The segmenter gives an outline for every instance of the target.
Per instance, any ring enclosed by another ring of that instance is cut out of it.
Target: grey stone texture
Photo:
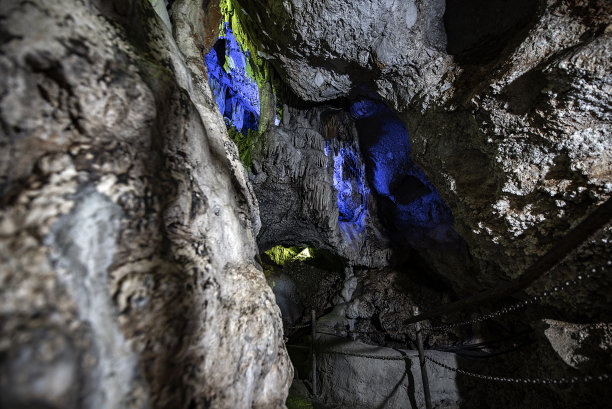
[[[287,82],[298,95],[309,101],[324,101],[350,95],[363,90],[380,93],[387,92],[399,101],[408,100],[433,84],[439,82],[445,67],[451,63],[451,58],[444,53],[446,41],[442,20],[444,0],[426,1],[359,0],[353,1],[324,1],[314,2],[299,0],[269,1],[264,8],[259,1],[240,0],[244,12],[240,17],[246,27],[250,29],[261,45],[259,52],[277,67]],[[390,80],[403,78],[402,89],[394,89],[398,82]]]
[[[334,152],[341,148],[350,149],[359,155],[359,140],[354,124],[348,112],[324,106],[307,109],[284,107],[282,123],[265,133],[263,148],[250,174],[253,187],[259,204],[262,227],[257,238],[260,250],[264,251],[278,244],[308,246],[329,250],[355,264],[375,267],[386,265],[390,253],[388,243],[379,230],[369,211],[365,210],[365,221],[361,230],[353,223],[339,221],[338,192],[334,185]],[[332,135],[328,137],[328,126],[331,122],[337,124]],[[353,190],[357,192],[356,181],[352,181]],[[360,158],[357,167],[363,167],[363,162]]]
[[[609,1],[498,0],[440,1],[394,1],[374,0],[309,2],[298,0],[270,1],[263,8],[258,0],[239,0],[245,12],[244,25],[259,45],[261,53],[277,68],[292,91],[305,102],[334,104],[337,98],[378,97],[398,113],[409,131],[414,161],[422,167],[453,213],[455,230],[467,244],[470,257],[445,257],[444,246],[432,253],[430,267],[448,281],[459,296],[470,295],[519,277],[521,273],[612,195],[612,98],[612,8]],[[531,325],[536,331],[539,345],[499,362],[499,371],[524,376],[578,376],[610,372],[609,323],[612,315],[611,228],[608,224],[519,297],[541,293],[589,271],[591,277],[500,325],[515,330]],[[524,390],[461,380],[461,395],[474,407],[502,407],[500,400],[519,407],[580,407],[588,404],[590,396],[610,396],[606,386],[591,384],[566,388],[546,387]],[[370,299],[383,288],[354,295],[350,303],[334,308],[336,333],[346,336],[352,320],[375,318],[393,303],[380,302],[374,309]],[[500,334],[499,323],[472,327],[475,333]],[[538,321],[555,319],[548,329],[539,328]],[[284,124],[289,138],[304,132],[291,130]],[[583,325],[599,325],[597,332],[585,329]],[[293,230],[292,241],[299,242],[299,230]],[[379,264],[384,265],[392,257],[390,252]],[[325,237],[325,226],[321,227],[317,237]],[[473,365],[473,371],[489,369],[484,366]],[[494,310],[495,306],[485,306],[481,312]],[[310,121],[310,127],[318,130],[316,121]],[[368,252],[368,242],[359,247]],[[381,216],[371,207],[371,215]],[[388,248],[382,239],[380,248]],[[589,339],[582,343],[573,338]]]
[[[404,111],[403,116],[411,135],[415,159],[425,168],[453,211],[456,229],[467,242],[474,255],[490,265],[478,279],[487,286],[493,280],[515,278],[612,193],[612,139],[610,131],[611,37],[606,28],[611,23],[610,4],[603,2],[540,2],[525,25],[500,46],[500,51],[494,56],[455,54],[457,78],[447,92],[453,94],[447,101],[416,111]],[[609,246],[599,245],[594,253],[604,259],[590,262],[583,257],[574,259],[574,266],[584,271],[605,265],[610,255]],[[596,240],[609,241],[611,232],[604,230]]]
[[[292,367],[283,343],[280,312],[262,272],[253,263],[259,219],[256,202],[212,96],[189,29],[202,5],[196,1],[177,1],[172,16],[176,41],[147,1],[81,1],[27,2],[4,0],[0,2],[2,24],[0,46],[0,260],[0,406],[8,408],[282,408],[292,377]]]
[[[293,92],[306,101],[324,101],[340,97],[376,94],[399,113],[409,131],[415,161],[423,167],[455,215],[455,229],[467,241],[471,254],[480,260],[480,273],[470,273],[469,282],[455,276],[457,289],[465,293],[486,288],[499,281],[514,278],[612,193],[610,113],[611,9],[608,1],[555,2],[549,1],[511,3],[475,0],[462,3],[435,1],[333,1],[312,3],[299,0],[273,2],[264,9],[255,1],[243,0],[245,27],[250,29],[272,63],[282,73]],[[578,260],[579,267],[587,270],[598,265]],[[608,241],[611,233],[603,232],[598,239]]]
[[[398,408],[425,408],[423,387],[418,354],[415,350],[404,350],[372,346],[359,342],[328,336],[319,336],[317,340],[319,352],[317,356],[318,374],[321,391],[321,398],[334,403],[336,407],[364,409],[375,408],[387,409]],[[431,403],[434,408],[458,408],[461,400],[454,373],[427,361],[426,365],[431,381]],[[451,353],[429,351],[428,355],[440,362],[452,367],[457,367],[456,356]],[[386,357],[405,357],[399,360],[391,360],[377,359]],[[338,351],[341,353],[330,353],[325,351]],[[355,356],[355,355],[366,355],[369,357]]]

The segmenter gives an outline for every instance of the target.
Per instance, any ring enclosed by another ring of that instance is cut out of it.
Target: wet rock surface
[[[503,2],[471,1],[465,4],[434,2],[343,2],[316,6],[291,0],[265,10],[256,10],[253,1],[243,0],[246,28],[257,26],[249,20],[278,22],[266,26],[265,34],[253,33],[294,92],[304,100],[323,101],[343,96],[375,93],[398,112],[409,130],[415,162],[423,167],[454,215],[456,229],[468,243],[471,254],[482,262],[475,280],[463,283],[458,276],[455,281],[464,291],[487,287],[497,280],[517,277],[525,268],[610,195],[610,86],[610,6],[605,2],[530,2],[506,10]],[[351,75],[350,70],[365,70],[369,75]],[[364,82],[356,87],[352,77]],[[594,266],[583,264],[585,270]]]
[[[288,87],[281,123],[273,127],[275,106],[271,82],[260,91],[262,148],[245,170],[216,105],[202,58],[214,45],[222,19],[216,1],[175,0],[168,14],[163,1],[63,1],[51,4],[0,0],[0,68],[0,295],[0,407],[105,408],[146,408],[151,407],[282,408],[293,373],[282,335],[304,342],[306,330],[283,334],[283,325],[308,322],[310,309],[316,309],[319,329],[343,352],[414,347],[415,327],[403,325],[418,305],[423,311],[515,278],[612,194],[611,113],[612,9],[607,1],[412,0],[408,1],[367,0],[326,2],[237,0],[233,9],[257,50],[249,50],[271,63]],[[425,336],[426,347],[445,350],[454,367],[486,375],[525,378],[578,378],[610,372],[612,296],[612,227],[605,226],[517,299],[554,290],[554,294],[513,315]],[[417,366],[412,352],[405,362],[324,356],[319,366],[325,404],[343,407],[422,407]],[[611,392],[605,383],[534,385],[484,382],[433,368],[437,407],[559,408],[590,407],[594,396],[606,403]],[[253,258],[276,244],[311,246],[331,252],[344,260],[338,271],[305,264],[287,265],[271,278],[274,295]],[[510,297],[478,309],[485,315],[518,300]],[[432,326],[478,317],[467,313],[433,321]],[[308,378],[307,358],[301,357],[300,377]],[[581,275],[579,284],[564,286]]]
[[[246,27],[261,44],[260,52],[274,64],[295,92],[303,99],[309,101],[324,101],[365,92],[378,93],[403,104],[439,81],[452,60],[443,52],[446,45],[446,38],[442,21],[444,10],[444,1],[398,1],[377,0],[341,1],[312,3],[299,0],[280,2],[269,2],[268,7],[262,8],[256,1],[240,0],[245,14],[240,16]]]
[[[243,0],[246,26],[258,40],[261,50],[282,74],[291,90],[303,100],[327,103],[338,97],[347,97],[353,103],[357,97],[379,98],[397,113],[406,126],[411,144],[411,158],[425,171],[432,186],[407,176],[394,181],[385,193],[368,180],[374,200],[367,203],[371,219],[383,247],[391,248],[388,226],[397,221],[397,204],[404,205],[436,188],[453,214],[452,229],[410,230],[407,246],[393,249],[383,264],[401,265],[405,255],[424,276],[434,277],[463,297],[518,278],[522,272],[611,196],[610,62],[612,10],[605,1],[556,2],[547,0],[509,4],[501,1],[432,2],[338,2],[313,5],[297,0],[276,3],[265,10],[257,10],[254,1]],[[474,339],[519,331],[527,325],[537,334],[537,345],[513,357],[500,359],[499,370],[519,376],[579,376],[580,350],[590,357],[591,373],[609,372],[608,342],[603,340],[596,351],[590,347],[608,335],[588,335],[579,325],[603,325],[611,320],[610,227],[602,226],[600,230],[518,298],[523,298],[552,290],[581,275],[585,279],[554,296],[541,298],[536,306],[518,314],[514,320],[467,327]],[[491,396],[523,396],[522,406],[556,405],[560,398],[567,407],[585,405],[590,394],[609,394],[601,385],[542,387],[523,395],[516,387],[497,388],[487,385]],[[348,328],[352,319],[377,322],[392,303],[373,303],[375,293],[358,295],[356,299],[334,309],[333,329]],[[459,385],[470,407],[495,407],[499,403],[487,398],[478,383],[468,380]],[[359,139],[366,170],[374,168],[365,154],[373,152]],[[485,313],[517,300],[513,299],[480,308]],[[556,320],[549,330],[538,329],[540,320]],[[254,21],[262,21],[266,32],[256,33]],[[449,240],[457,233],[465,249]],[[465,364],[476,371],[487,367]],[[591,339],[582,344],[571,337]],[[437,240],[421,248],[433,235]]]
[[[283,343],[280,313],[262,272],[253,265],[258,218],[256,204],[207,84],[201,63],[190,58],[199,53],[190,31],[189,8],[202,6],[197,2],[177,1],[174,17],[178,45],[148,2],[82,2],[69,0],[51,3],[1,1],[2,21],[0,100],[0,208],[0,297],[0,407],[95,408],[206,407],[227,408],[282,408],[293,372]]]
[[[457,56],[461,74],[449,90],[453,95],[452,100],[420,112],[403,114],[413,142],[414,157],[428,172],[455,216],[457,230],[467,242],[476,257],[491,264],[508,278],[514,278],[597,206],[610,196],[611,165],[609,153],[611,145],[609,108],[610,76],[610,35],[604,32],[610,21],[610,6],[596,2],[575,4],[542,2],[534,12],[529,23],[504,44],[503,49],[489,62],[464,61]],[[593,265],[583,260],[574,260],[585,271],[602,265]],[[487,269],[481,280],[494,277],[496,272]]]

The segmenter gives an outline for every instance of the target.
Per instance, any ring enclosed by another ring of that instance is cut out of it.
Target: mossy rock
[[[249,129],[247,135],[244,135],[234,127],[228,127],[228,136],[236,143],[239,153],[239,157],[244,166],[248,169],[252,166],[253,160],[260,151],[263,143],[263,136],[257,131]]]
[[[285,247],[280,244],[264,252],[265,258],[261,257],[266,261],[277,266],[282,267],[289,263],[300,262],[316,267],[321,270],[337,272],[342,272],[347,264],[347,260],[344,258],[326,250],[319,250],[309,247],[296,247],[298,246]]]
[[[289,395],[286,401],[286,405],[288,409],[313,409],[313,407],[312,402],[305,398],[297,396]]]

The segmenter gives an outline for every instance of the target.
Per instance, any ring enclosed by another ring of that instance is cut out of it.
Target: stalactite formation
[[[603,407],[612,397],[612,273],[610,197],[612,193],[612,8],[609,1],[497,0],[265,0],[57,0],[52,2],[0,0],[0,408],[134,409],[155,408],[223,409],[368,408],[440,408],[562,408]],[[538,259],[547,266],[536,281],[502,297],[491,288],[512,288]],[[580,243],[566,238],[587,224],[596,232]],[[466,307],[448,314],[430,313],[448,305]],[[569,254],[559,254],[560,243],[572,243]],[[473,295],[487,303],[470,304]]]

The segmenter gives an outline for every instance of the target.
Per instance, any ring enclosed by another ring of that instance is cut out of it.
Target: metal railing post
[[[312,365],[312,391],[315,398],[318,394],[317,387],[317,368],[316,357],[315,346],[316,324],[316,317],[315,310],[311,310],[311,318],[312,342],[311,347],[312,353],[311,351]]]
[[[426,362],[425,358],[422,338],[420,322],[415,322],[416,331],[417,348],[418,348],[420,366],[424,393],[425,405],[426,409],[431,409],[431,398],[429,386],[428,376],[426,368]],[[417,316],[419,313],[419,309],[415,308],[414,312]]]

